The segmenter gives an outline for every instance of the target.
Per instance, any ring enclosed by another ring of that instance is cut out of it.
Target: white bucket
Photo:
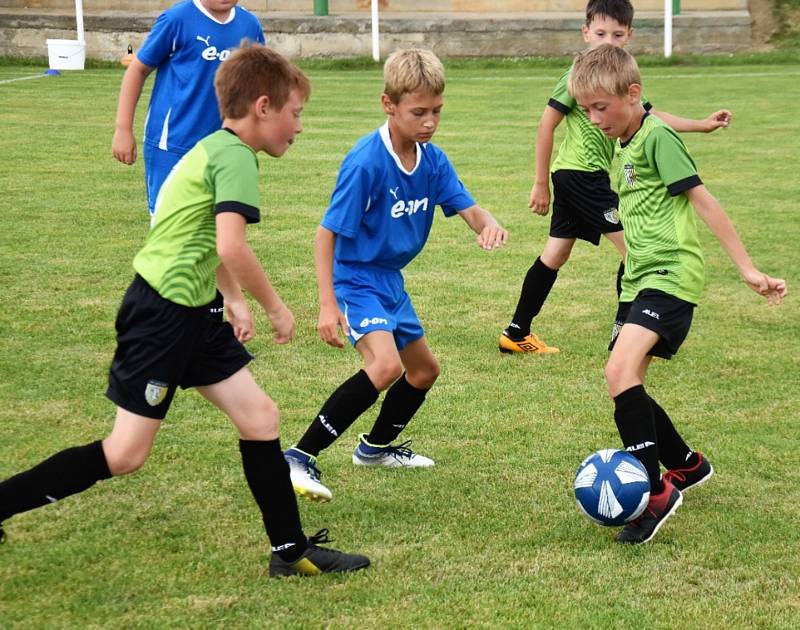
[[[46,42],[48,48],[49,68],[56,70],[83,70],[85,62],[85,50],[86,46],[85,41],[75,40],[47,39]]]

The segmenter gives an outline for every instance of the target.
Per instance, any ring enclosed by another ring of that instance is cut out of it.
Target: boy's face
[[[443,102],[443,95],[434,95],[418,92],[411,92],[401,96],[398,103],[394,103],[386,94],[382,95],[382,102],[385,113],[390,117],[390,124],[392,132],[402,140],[424,143],[429,142],[437,129],[440,119]]]
[[[236,6],[239,0],[201,0],[201,4],[216,18],[220,20],[226,20],[232,8]]]
[[[262,150],[272,157],[281,157],[293,143],[295,138],[302,130],[301,115],[305,102],[298,89],[293,89],[287,101],[280,110],[276,110],[260,99],[256,103],[256,107],[259,111],[259,133],[261,142],[259,147],[253,147],[257,150]]]
[[[596,126],[607,136],[614,139],[620,138],[624,141],[630,138],[639,126],[643,110],[641,103],[641,86],[634,84],[628,88],[628,93],[622,96],[612,95],[603,91],[581,94],[576,100],[592,124]]]
[[[584,41],[593,49],[603,44],[611,44],[618,47],[624,47],[630,40],[633,33],[633,29],[622,25],[615,19],[606,16],[598,15],[593,18],[592,22],[588,25],[583,24],[582,29]]]

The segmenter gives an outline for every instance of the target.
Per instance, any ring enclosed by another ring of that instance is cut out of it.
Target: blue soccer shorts
[[[405,291],[403,277],[399,271],[355,270],[349,268],[344,272],[341,266],[337,266],[334,283],[335,294],[340,308],[348,322],[350,342],[355,346],[362,337],[372,332],[380,330],[392,332],[397,347],[400,351],[410,343],[424,337],[424,330],[408,295]]]
[[[145,143],[144,146],[144,154],[145,178],[148,207],[151,217],[155,212],[155,206],[159,190],[171,171],[184,155],[159,149]]]

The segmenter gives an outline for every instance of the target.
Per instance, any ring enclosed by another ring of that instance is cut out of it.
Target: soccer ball
[[[644,467],[637,458],[627,452],[613,449],[602,449],[588,456],[578,467],[574,483],[574,490],[577,503],[586,516],[597,523],[606,526],[615,526],[622,525],[638,517],[644,510],[649,500],[650,490],[649,477]]]

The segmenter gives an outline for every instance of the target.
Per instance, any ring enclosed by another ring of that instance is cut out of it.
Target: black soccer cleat
[[[710,479],[714,472],[713,467],[703,455],[700,451],[696,452],[698,458],[698,462],[690,468],[669,470],[664,475],[664,479],[669,481],[682,492],[690,488],[701,485]]]
[[[641,544],[650,541],[655,535],[663,524],[676,510],[682,504],[682,494],[668,479],[663,479],[664,490],[656,495],[651,495],[647,506],[642,514],[623,528],[616,537],[617,542],[625,544]]]
[[[284,561],[276,553],[272,554],[269,565],[269,577],[279,577],[296,575],[307,576],[319,575],[324,573],[351,572],[366,568],[370,565],[369,559],[362,555],[345,553],[334,549],[321,547],[317,545],[331,542],[328,536],[328,529],[322,529],[308,539],[309,546],[300,558],[293,562]]]

